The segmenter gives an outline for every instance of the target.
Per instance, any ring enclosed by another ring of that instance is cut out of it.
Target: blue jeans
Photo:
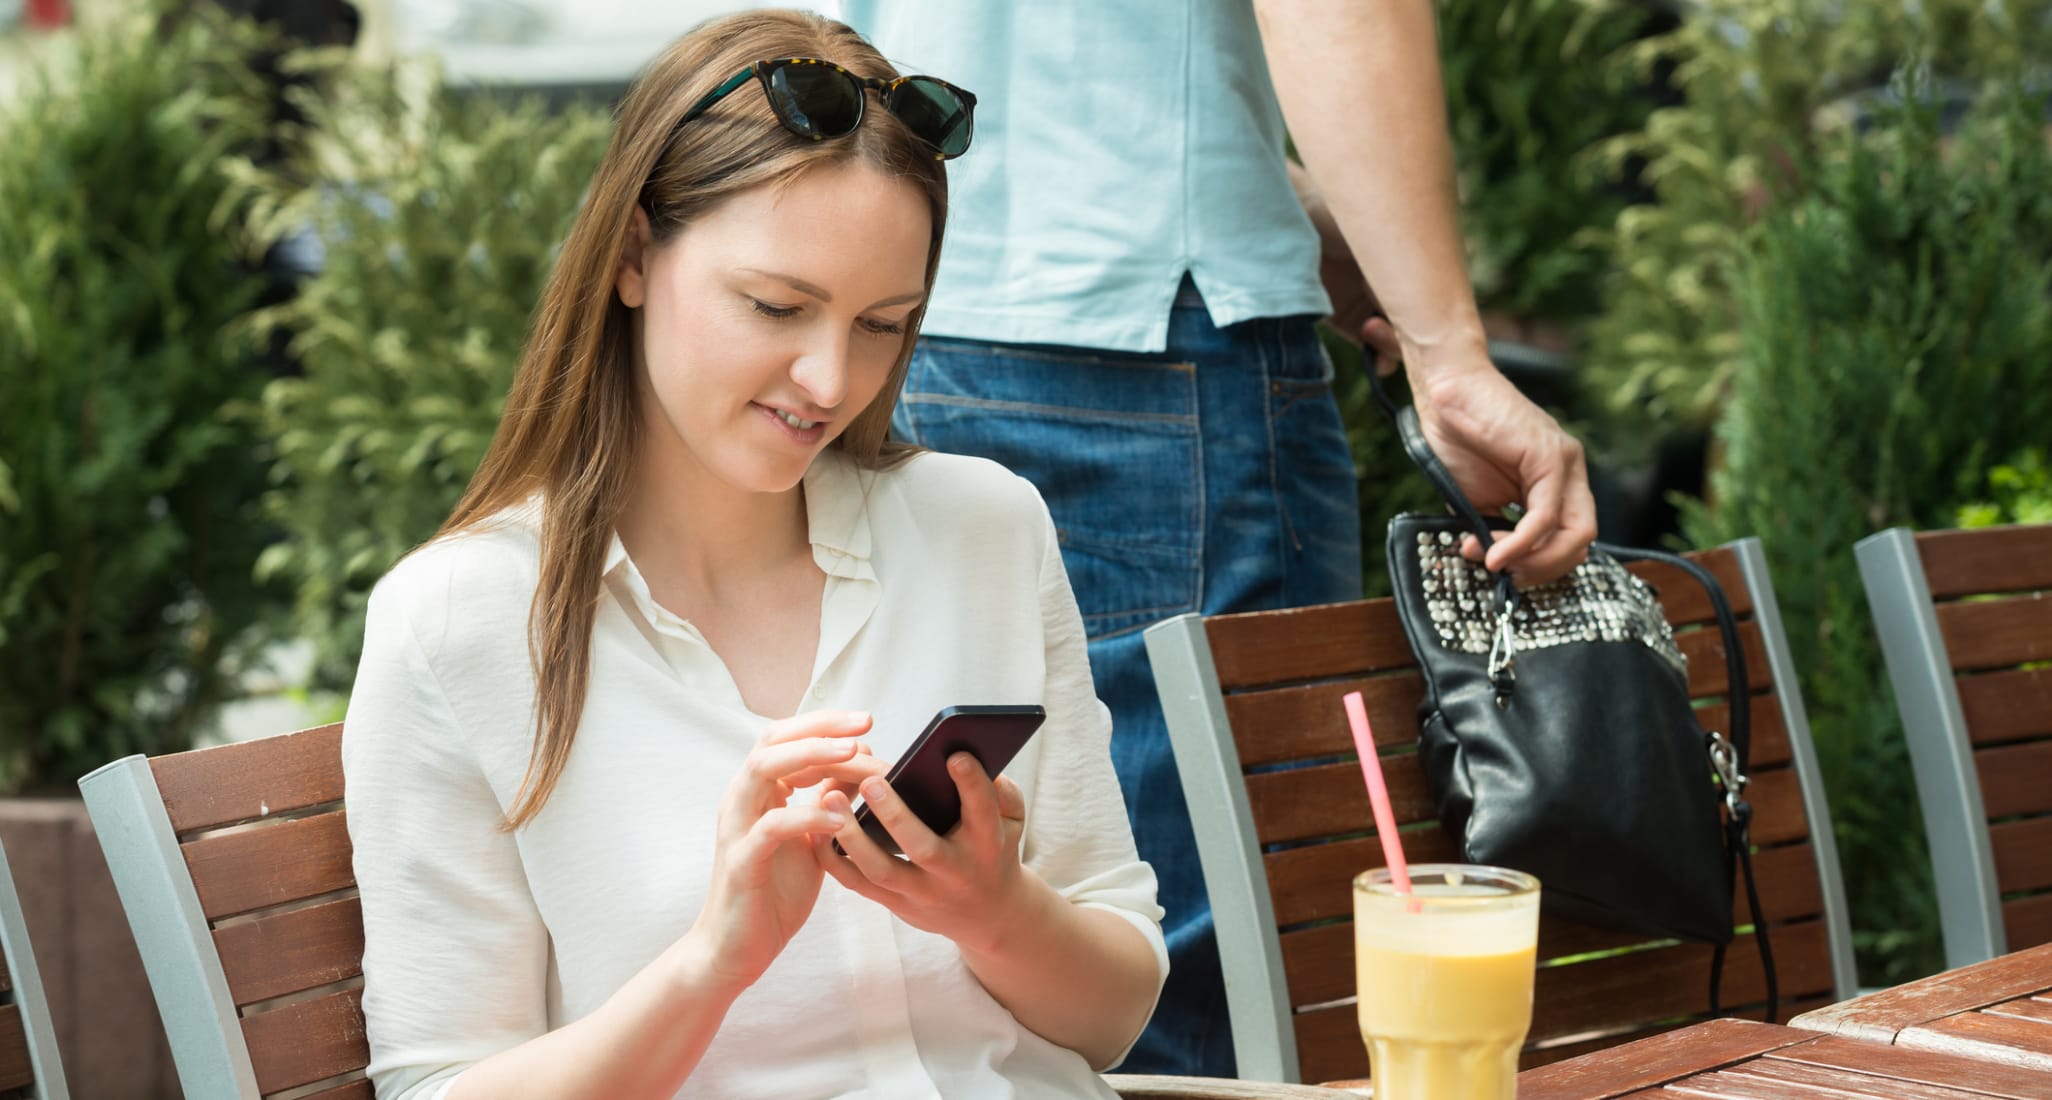
[[[1141,636],[1146,625],[1180,613],[1258,610],[1359,598],[1362,564],[1357,489],[1351,457],[1331,388],[1331,367],[1309,317],[1263,319],[1218,329],[1187,281],[1172,315],[1166,352],[1142,354],[932,338],[920,341],[894,422],[894,435],[933,449],[992,458],[1035,483],[1049,505],[1085,624],[1096,689],[1113,716],[1112,752],[1139,852],[1158,876],[1171,969],[1158,1009],[1121,1071],[1234,1076],[1234,1059],[1216,944],[1190,820]]]

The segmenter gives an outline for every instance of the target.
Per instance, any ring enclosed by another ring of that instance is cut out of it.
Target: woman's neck
[[[654,591],[693,593],[693,603],[782,570],[798,555],[810,556],[810,539],[802,484],[782,493],[746,492],[721,482],[702,469],[684,470],[671,463],[659,469],[644,463],[618,528],[624,546]]]

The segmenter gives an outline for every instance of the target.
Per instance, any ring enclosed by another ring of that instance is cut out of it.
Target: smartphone
[[[945,836],[960,822],[961,810],[959,793],[947,766],[948,759],[960,751],[975,756],[988,776],[996,778],[1045,720],[1045,710],[1037,705],[1019,706],[954,706],[940,710],[885,777],[904,803],[936,834]],[[888,853],[900,855],[900,847],[864,802],[855,807],[855,821]]]

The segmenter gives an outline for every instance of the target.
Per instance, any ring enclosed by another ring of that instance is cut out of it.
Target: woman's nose
[[[832,410],[841,404],[847,393],[849,341],[843,336],[824,336],[812,342],[791,366],[791,377],[813,403],[823,410]]]

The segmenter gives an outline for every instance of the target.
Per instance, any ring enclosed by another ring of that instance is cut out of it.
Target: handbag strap
[[[1750,850],[1749,824],[1754,810],[1743,797],[1749,763],[1750,735],[1749,678],[1735,617],[1720,583],[1706,568],[1684,557],[1656,550],[1621,547],[1599,542],[1593,545],[1616,559],[1658,561],[1679,568],[1702,586],[1709,597],[1722,638],[1726,662],[1731,737],[1728,741],[1715,732],[1706,733],[1706,751],[1725,793],[1726,875],[1736,870],[1743,874],[1754,932],[1765,973],[1768,1023],[1778,1018],[1778,987],[1766,922],[1756,888]],[[1395,425],[1408,455],[1486,551],[1493,543],[1492,529],[1430,446],[1414,406],[1399,406],[1384,388],[1378,372],[1371,367],[1367,372],[1376,401]],[[1722,972],[1728,944],[1714,946],[1710,983],[1711,1015],[1719,1015]],[[1514,608],[1519,595],[1508,573],[1495,574],[1498,615]]]
[[[1743,795],[1748,780],[1750,737],[1749,676],[1735,618],[1720,582],[1701,564],[1678,555],[1650,549],[1626,548],[1597,542],[1596,546],[1617,559],[1655,561],[1681,569],[1705,589],[1717,620],[1725,652],[1731,736],[1728,742],[1716,732],[1706,733],[1706,744],[1714,769],[1725,792],[1727,874],[1731,873],[1734,860],[1745,881],[1750,914],[1766,980],[1767,1022],[1776,1022],[1778,1015],[1778,986],[1768,932],[1756,885],[1750,850],[1749,826],[1754,811]],[[1711,1015],[1720,1013],[1721,975],[1728,945],[1721,943],[1714,946],[1710,985]]]

